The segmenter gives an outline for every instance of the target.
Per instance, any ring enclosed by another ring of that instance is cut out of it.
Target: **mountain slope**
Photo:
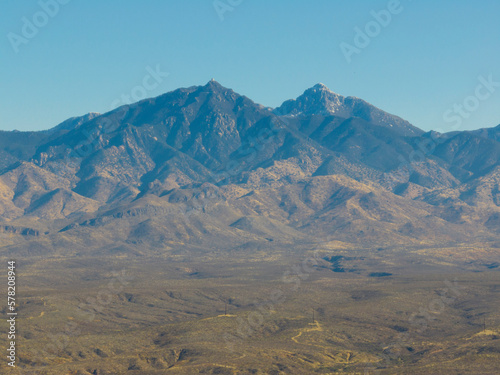
[[[88,242],[88,250],[96,253],[122,246],[137,254],[190,246],[202,252],[208,248],[245,249],[310,242],[318,237],[333,236],[339,241],[370,246],[433,244],[481,240],[498,241],[498,166],[500,155],[497,128],[440,135],[436,148],[423,160],[406,162],[432,134],[423,132],[402,119],[384,112],[359,99],[337,95],[322,85],[316,85],[295,100],[288,101],[275,110],[262,106],[212,80],[205,85],[183,88],[102,114],[93,114],[71,119],[48,131],[26,133],[0,132],[0,154],[5,156],[0,174],[0,214],[4,227],[21,228],[8,232],[22,237],[24,233],[38,233],[38,237],[47,236],[54,245],[71,239],[77,243]]]

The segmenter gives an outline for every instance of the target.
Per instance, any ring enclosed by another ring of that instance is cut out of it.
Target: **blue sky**
[[[156,96],[179,87],[204,84],[212,78],[263,105],[274,107],[321,81],[338,94],[360,97],[382,109],[400,116],[425,130],[463,130],[500,125],[500,83],[478,88],[485,81],[500,82],[500,2],[496,0],[467,1],[463,0],[389,0],[314,0],[197,0],[187,1],[135,0],[51,0],[31,1],[4,0],[0,6],[0,130],[38,130],[50,128],[70,117],[92,112],[105,112],[127,101],[126,97]],[[340,45],[356,48],[349,63]],[[355,42],[356,30],[371,34],[364,40]],[[160,72],[154,80],[151,70]],[[373,12],[381,15],[377,22]]]

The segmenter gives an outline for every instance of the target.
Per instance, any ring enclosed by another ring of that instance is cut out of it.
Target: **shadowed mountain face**
[[[207,247],[236,248],[273,242],[285,244],[313,240],[319,236],[331,235],[340,241],[373,245],[433,243],[471,241],[478,237],[494,242],[499,240],[498,221],[500,214],[500,153],[499,128],[445,134],[425,133],[398,117],[388,114],[360,99],[336,95],[320,83],[274,110],[259,105],[212,80],[207,85],[184,88],[103,114],[92,114],[68,120],[46,132],[0,132],[0,211],[2,228],[11,228],[6,246],[15,249],[17,239],[32,233],[46,237],[50,243],[41,252],[64,251],[64,241],[72,240],[81,253],[118,244],[148,252],[178,244]],[[422,148],[426,144],[425,157],[413,158]]]

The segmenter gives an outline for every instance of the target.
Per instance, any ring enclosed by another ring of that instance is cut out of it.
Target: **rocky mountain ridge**
[[[424,132],[396,116],[390,115],[360,99],[339,96],[320,83],[274,110],[257,104],[211,80],[207,85],[183,88],[103,114],[91,114],[71,119],[46,132],[0,132],[0,222],[4,251],[15,251],[25,239],[35,233],[40,253],[63,251],[69,240],[75,250],[115,248],[167,251],[180,245],[233,248],[270,243],[291,243],[312,241],[319,237],[331,236],[346,243],[371,245],[441,243],[479,240],[498,245],[500,230],[500,154],[499,127],[474,131],[439,134]],[[419,152],[425,157],[415,158]]]

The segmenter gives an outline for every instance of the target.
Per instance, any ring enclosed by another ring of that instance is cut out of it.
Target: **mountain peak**
[[[310,88],[305,91],[303,95],[319,95],[319,97],[324,98],[330,98],[337,97],[342,98],[342,96],[334,92],[328,88],[325,84],[321,83],[317,83],[317,84]]]
[[[383,126],[388,128],[403,135],[412,136],[424,133],[406,121],[398,117],[385,112],[363,100],[352,96],[347,97],[334,93],[323,84],[319,83],[306,90],[296,99],[285,101],[280,107],[275,109],[275,113],[279,115],[294,116],[335,116],[347,119],[356,117],[373,124]]]
[[[213,91],[224,89],[225,89],[221,84],[212,78],[204,87],[205,88],[209,89]]]
[[[277,109],[277,113],[284,115],[291,115],[293,116],[301,114],[305,115],[316,114],[322,114],[327,115],[336,113],[343,103],[344,97],[333,92],[325,85],[321,83],[319,83],[304,91],[304,93],[296,99],[289,100],[283,103],[282,106]]]
[[[311,88],[313,89],[322,90],[331,91],[325,84],[321,83],[318,83]]]

